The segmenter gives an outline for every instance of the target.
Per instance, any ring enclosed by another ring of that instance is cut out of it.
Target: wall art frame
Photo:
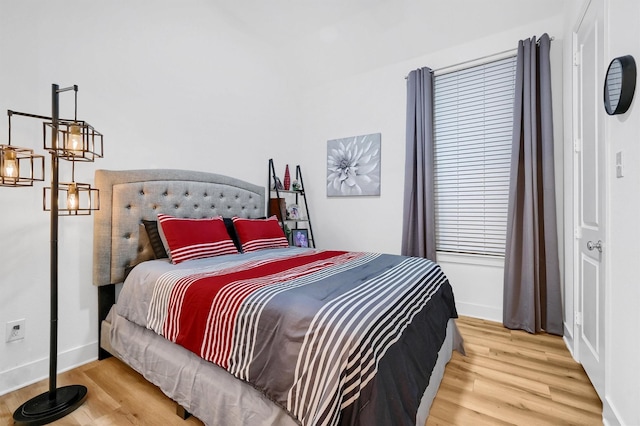
[[[355,196],[379,196],[381,187],[381,133],[370,134],[330,140],[327,143],[327,197]]]

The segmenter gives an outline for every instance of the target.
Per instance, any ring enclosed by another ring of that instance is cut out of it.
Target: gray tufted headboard
[[[116,171],[100,170],[95,171],[95,184],[100,192],[100,209],[95,212],[94,225],[93,284],[99,286],[120,283],[124,280],[125,268],[136,264],[139,260],[153,257],[140,241],[141,220],[156,220],[158,212],[179,217],[201,218],[214,216],[255,218],[265,216],[265,188],[234,178],[212,173],[166,169]]]

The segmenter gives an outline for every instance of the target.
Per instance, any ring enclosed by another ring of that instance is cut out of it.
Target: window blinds
[[[435,200],[436,214],[436,242],[438,251],[504,256],[507,217],[515,83],[516,56],[437,76],[434,83]]]

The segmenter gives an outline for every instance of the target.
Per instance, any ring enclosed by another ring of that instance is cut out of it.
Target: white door
[[[607,252],[605,237],[605,209],[606,201],[605,148],[603,123],[605,116],[603,104],[604,45],[603,34],[603,0],[592,0],[575,35],[575,47],[576,53],[574,61],[577,80],[577,152],[576,157],[577,181],[575,187],[577,194],[576,222],[578,229],[576,243],[576,255],[578,286],[578,299],[575,304],[577,311],[578,357],[600,397],[604,398],[604,349],[605,268]]]

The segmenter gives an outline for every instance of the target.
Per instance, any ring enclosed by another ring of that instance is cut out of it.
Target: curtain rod
[[[443,75],[442,71],[447,70],[452,68],[456,68],[472,63],[486,60],[492,58],[498,58],[502,56],[507,56],[507,54],[517,53],[517,47],[512,49],[508,49],[500,52],[487,55],[481,57],[460,62],[455,64],[449,65],[432,70],[434,74],[438,73]],[[551,36],[549,41],[553,41],[556,37]],[[535,41],[538,46],[540,41],[540,40]],[[408,79],[408,75],[406,75],[404,80]]]

